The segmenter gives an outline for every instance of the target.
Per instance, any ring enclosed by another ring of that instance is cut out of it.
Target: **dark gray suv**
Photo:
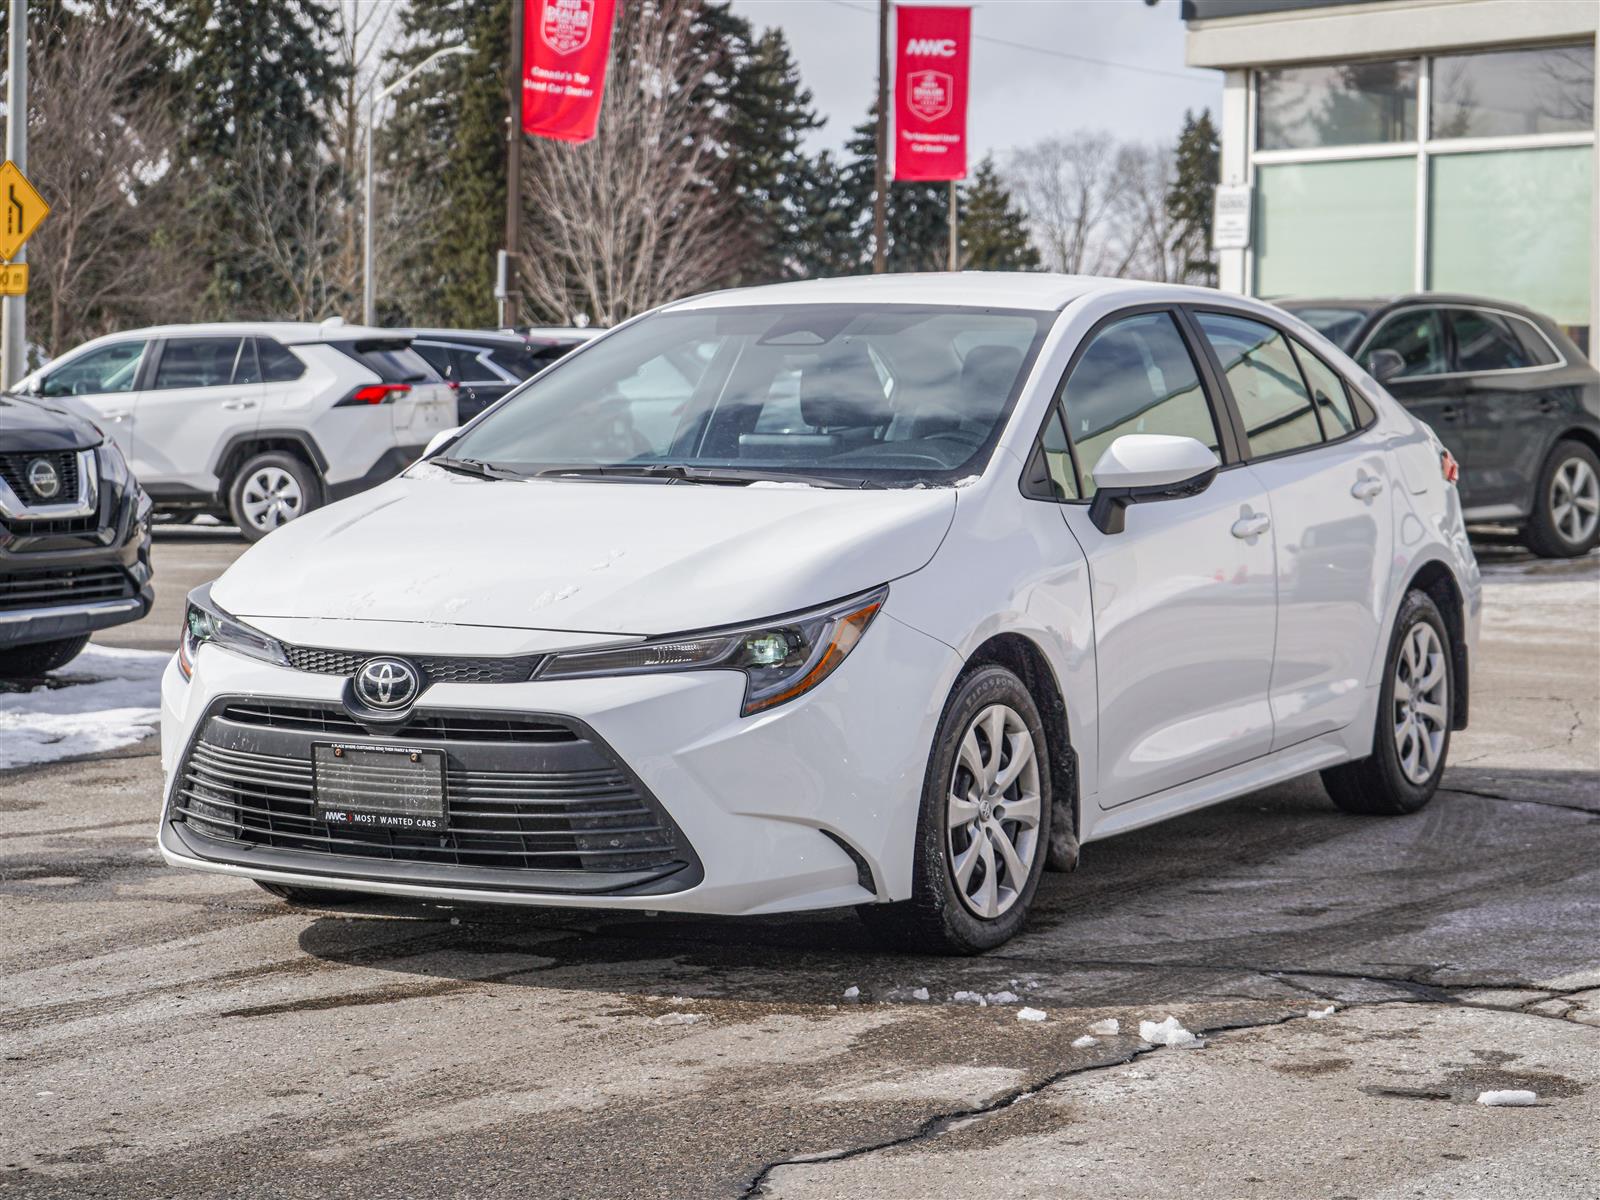
[[[1352,355],[1398,400],[1432,427],[1461,465],[1459,488],[1468,523],[1505,523],[1520,526],[1525,544],[1542,557],[1572,557],[1586,552],[1600,542],[1600,375],[1559,327],[1540,314],[1515,304],[1462,295],[1421,294],[1385,300],[1288,300],[1278,302]]]

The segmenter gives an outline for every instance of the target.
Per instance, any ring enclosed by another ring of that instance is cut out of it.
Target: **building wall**
[[[1252,0],[1189,0],[1187,62],[1224,70],[1221,182],[1252,187],[1254,227],[1250,248],[1218,251],[1220,284],[1225,289],[1268,296],[1308,290],[1296,282],[1311,280],[1320,294],[1377,295],[1415,290],[1466,289],[1534,303],[1588,340],[1590,355],[1600,362],[1600,337],[1591,333],[1600,310],[1600,154],[1596,153],[1595,113],[1600,111],[1600,82],[1592,81],[1588,116],[1484,136],[1431,127],[1434,73],[1459,90],[1464,72],[1460,53],[1540,50],[1539,70],[1549,47],[1586,47],[1600,60],[1600,0],[1398,0],[1263,7]],[[1410,62],[1410,84],[1396,80],[1387,130],[1341,145],[1283,136],[1284,89],[1317,74],[1302,67],[1331,63],[1339,76],[1387,78],[1385,63]],[[1514,56],[1493,60],[1497,72],[1529,58]],[[1269,135],[1262,138],[1264,81]],[[1486,70],[1475,58],[1466,67]]]

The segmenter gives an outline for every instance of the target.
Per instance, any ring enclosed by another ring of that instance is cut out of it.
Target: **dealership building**
[[[1600,362],[1600,338],[1591,329],[1600,305],[1600,165],[1596,145],[1596,60],[1600,37],[1600,0],[1183,0],[1188,64],[1224,71],[1217,241],[1221,287],[1264,297],[1367,297],[1423,291],[1468,292],[1522,303],[1550,315]]]

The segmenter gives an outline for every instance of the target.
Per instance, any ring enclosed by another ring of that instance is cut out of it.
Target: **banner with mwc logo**
[[[894,118],[894,178],[898,181],[944,181],[966,178],[966,126],[971,9],[963,7],[901,7],[896,7],[896,56]]]
[[[595,137],[609,59],[614,15],[614,0],[527,0],[525,7],[522,94],[522,127],[527,134],[571,142],[584,142]]]

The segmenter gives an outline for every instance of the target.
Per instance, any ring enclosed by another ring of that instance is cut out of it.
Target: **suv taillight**
[[[1455,484],[1459,479],[1459,464],[1449,450],[1441,450],[1441,473],[1445,482]]]
[[[403,383],[380,383],[357,387],[339,402],[337,406],[375,405],[389,402],[400,394],[409,393],[412,385]]]

